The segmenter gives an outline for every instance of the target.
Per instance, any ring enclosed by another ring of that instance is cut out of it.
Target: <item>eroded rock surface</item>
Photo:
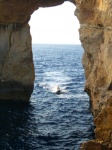
[[[95,149],[103,150],[107,149],[108,150],[112,150],[112,71],[112,9],[112,0],[69,0],[75,4],[77,8],[75,14],[78,18],[81,25],[79,32],[80,32],[80,38],[85,51],[83,57],[83,64],[85,71],[86,81],[85,86],[85,90],[90,97],[92,106],[92,111],[96,128],[95,127],[96,140],[85,143],[82,145],[81,150],[97,150]],[[0,0],[0,99],[18,99],[29,100],[31,94],[33,90],[34,74],[34,69],[32,57],[31,44],[31,40],[29,28],[28,23],[30,16],[34,11],[40,7],[47,7],[62,4],[65,0],[17,0],[19,1],[11,0]]]
[[[40,7],[48,7],[57,5],[61,4],[65,1],[63,0],[17,0],[19,1],[11,0],[0,0],[0,100],[19,100],[28,101],[30,98],[31,94],[33,90],[35,74],[34,76],[34,69],[32,53],[31,42],[30,29],[28,23],[30,19],[31,14]]]
[[[94,142],[90,142],[83,144],[81,150],[88,150],[101,149],[99,150],[108,149],[112,149],[112,1],[110,0],[76,0],[76,4],[77,8],[75,12],[75,13],[79,20],[81,25],[79,32],[80,32],[80,38],[85,51],[83,57],[83,64],[85,71],[86,81],[85,86],[85,90],[88,94],[90,97],[92,105],[92,112],[94,117],[95,127],[96,125],[95,132],[96,138]],[[98,147],[99,148],[94,148],[94,147]]]
[[[29,100],[31,94],[33,90],[34,74],[34,70],[32,57],[31,44],[31,38],[29,30],[30,29],[28,25],[18,26],[13,25],[15,24],[11,24],[7,25],[0,25],[0,99],[4,100],[5,99],[12,99],[16,100],[18,99],[25,100],[25,101]]]
[[[8,23],[6,24],[13,23],[17,23],[21,24],[26,23],[30,20],[30,15],[36,10],[40,7],[48,7],[58,5],[63,3],[65,1],[63,0],[0,0],[0,23],[6,23],[4,24]]]

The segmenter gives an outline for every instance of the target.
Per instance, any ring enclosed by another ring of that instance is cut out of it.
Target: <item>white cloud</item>
[[[78,20],[74,15],[75,6],[71,3],[69,2],[65,2],[64,4],[59,6],[46,8],[40,8],[36,11],[33,14],[29,23],[31,27],[32,42],[35,43],[47,43],[51,44],[55,43],[60,44],[78,44],[80,43],[79,39],[79,35],[78,31],[79,25]]]

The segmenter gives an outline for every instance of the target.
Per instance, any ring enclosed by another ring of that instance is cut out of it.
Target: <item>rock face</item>
[[[112,0],[69,0],[76,5],[77,9],[76,8],[75,14],[79,20],[81,26],[79,31],[80,33],[80,38],[85,51],[83,57],[83,64],[85,71],[86,82],[85,85],[85,90],[90,97],[92,107],[92,111],[96,128],[95,127],[96,140],[92,141],[82,144],[81,150],[112,150],[112,72],[111,74],[112,68]],[[15,99],[13,100],[20,99],[28,101],[33,90],[34,74],[34,69],[32,57],[31,44],[31,38],[28,23],[30,16],[34,11],[40,7],[47,7],[62,4],[65,0],[17,0],[19,1],[11,0],[0,0],[0,99]]]
[[[8,23],[6,24],[13,23],[20,23],[18,24],[28,23],[29,19],[30,19],[30,15],[37,9],[40,7],[46,7],[58,5],[63,3],[65,1],[63,0],[16,0],[18,1],[14,0],[0,0],[0,23],[4,24]]]
[[[112,1],[110,0],[76,0],[76,4],[77,8],[75,12],[75,13],[79,20],[81,25],[79,32],[80,32],[80,38],[85,51],[83,57],[83,64],[85,71],[86,82],[85,85],[85,90],[88,94],[90,97],[91,102],[92,106],[92,111],[96,128],[95,129],[96,141],[98,142],[90,142],[83,144],[81,150],[94,150],[98,149],[102,150],[107,149],[112,149]]]
[[[18,26],[17,26],[13,24],[8,24],[10,25],[0,25],[0,99],[4,100],[7,99],[12,99],[16,100],[19,99],[27,101],[30,97],[31,94],[33,90],[34,72],[33,62],[32,59],[31,42],[31,38],[28,25]]]
[[[31,44],[30,28],[29,27],[28,22],[30,19],[31,14],[37,9],[40,7],[53,6],[61,4],[65,1],[63,0],[17,0],[19,1],[11,0],[0,0],[0,100],[18,100],[29,101],[31,94],[33,90],[35,74],[34,76],[34,69]]]

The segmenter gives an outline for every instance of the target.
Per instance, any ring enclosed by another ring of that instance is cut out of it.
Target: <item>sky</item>
[[[32,14],[31,19],[29,23],[31,27],[30,26],[30,30],[32,37],[32,43],[45,44],[80,44],[79,35],[78,28],[79,30],[79,24],[78,20],[74,14],[75,8],[75,6],[71,3],[69,2],[65,2],[64,4],[58,6],[45,8],[40,8]]]

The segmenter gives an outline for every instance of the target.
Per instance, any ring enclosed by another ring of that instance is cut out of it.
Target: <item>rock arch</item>
[[[82,145],[81,150],[93,150],[100,149],[98,150],[108,149],[112,149],[112,72],[111,74],[112,66],[112,0],[69,0],[76,5],[76,9],[75,14],[79,20],[81,26],[79,31],[80,33],[80,39],[85,50],[83,57],[83,64],[85,71],[86,82],[85,85],[85,90],[90,97],[92,104],[92,110],[96,127],[95,132],[96,136],[96,140],[88,142]],[[47,7],[62,4],[65,0],[17,0],[19,1],[11,0],[1,0],[0,3],[0,99],[6,100],[7,99],[21,99],[25,101],[28,101],[33,90],[34,74],[34,70],[32,57],[31,44],[31,39],[29,27],[28,22],[30,20],[30,16],[34,11],[40,7]]]

